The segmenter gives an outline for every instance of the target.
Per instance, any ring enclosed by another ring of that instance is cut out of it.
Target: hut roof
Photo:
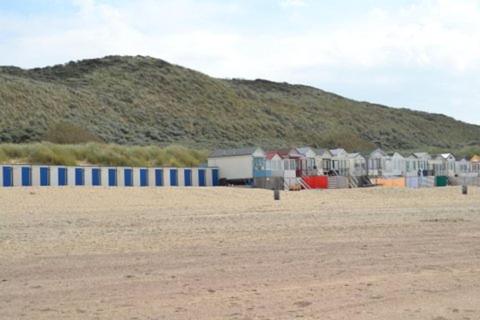
[[[303,147],[295,149],[300,153],[305,155],[309,150],[312,150],[313,152],[313,149],[309,147]]]
[[[426,152],[419,152],[412,154],[417,158],[430,158],[431,156]]]
[[[480,155],[475,155],[469,160],[472,162],[480,162]]]
[[[267,152],[266,153],[266,158],[269,160],[273,159],[276,155],[279,155],[278,152],[274,151],[269,151]]]
[[[383,157],[387,156],[387,153],[381,149],[379,148],[375,149],[375,150],[371,152],[369,156],[371,157],[376,153],[380,154]]]
[[[214,151],[210,154],[210,157],[215,158],[221,157],[242,156],[247,155],[251,155],[260,149],[257,147],[245,147],[247,148],[226,149],[218,149]]]
[[[282,158],[300,158],[304,156],[295,149],[281,149],[279,150],[273,150],[270,152],[275,152]]]
[[[330,150],[330,152],[333,156],[337,156],[343,153],[343,154],[347,154],[348,156],[348,154],[345,149],[339,148],[337,149]]]

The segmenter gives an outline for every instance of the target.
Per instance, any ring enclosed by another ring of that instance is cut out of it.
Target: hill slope
[[[111,56],[100,59],[86,60],[51,67],[26,70],[13,67],[0,67],[0,142],[22,142],[42,140],[49,128],[60,122],[67,122],[83,127],[106,142],[125,144],[165,144],[176,143],[207,148],[244,145],[281,146],[295,145],[330,146],[337,145],[353,149],[367,149],[375,145],[388,149],[413,149],[426,147],[459,148],[468,145],[480,145],[480,127],[460,122],[446,116],[386,107],[348,99],[310,87],[258,80],[253,81],[216,79],[195,71],[149,57],[127,57]]]

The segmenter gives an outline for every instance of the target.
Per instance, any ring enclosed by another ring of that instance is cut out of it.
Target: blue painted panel
[[[254,172],[254,177],[258,178],[263,177],[271,177],[272,175],[272,171],[270,170],[257,170],[255,171]]]
[[[101,169],[99,168],[92,168],[92,186],[101,186]]]
[[[108,169],[108,185],[111,186],[117,186],[117,169]]]
[[[46,167],[41,167],[40,170],[40,186],[49,186],[50,184],[50,168]]]
[[[170,186],[178,186],[178,170],[176,169],[170,169]]]
[[[21,176],[22,186],[32,186],[32,169],[29,167],[22,167],[21,170]]]
[[[58,168],[58,185],[61,186],[66,186],[68,183],[67,168]]]
[[[215,186],[219,186],[219,170],[217,169],[212,169],[212,185]]]
[[[77,186],[81,186],[85,185],[85,169],[81,168],[75,168],[75,185]]]
[[[192,170],[190,169],[185,169],[184,172],[184,180],[185,186],[192,186]]]
[[[133,170],[129,168],[125,169],[124,170],[124,185],[128,187],[132,187],[133,185]]]
[[[199,169],[198,172],[199,186],[203,187],[206,186],[206,170],[204,169]]]
[[[156,169],[155,172],[155,186],[163,186],[163,169]]]
[[[148,176],[148,169],[140,169],[140,186],[145,187],[149,185]]]
[[[6,187],[12,187],[13,185],[13,168],[11,167],[3,167],[2,172],[3,170],[3,186]]]

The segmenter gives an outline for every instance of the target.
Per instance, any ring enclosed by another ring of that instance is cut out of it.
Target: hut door
[[[206,186],[206,173],[204,169],[199,169],[198,173],[199,177],[198,176],[199,180],[199,186],[203,187]]]

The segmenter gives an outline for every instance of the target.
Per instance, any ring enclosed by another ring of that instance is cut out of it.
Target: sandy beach
[[[335,319],[388,319],[471,320],[480,319],[480,188],[471,188],[468,196],[462,196],[459,187],[416,190],[383,188],[293,192],[281,194],[282,200],[274,203],[272,191],[222,188],[162,189],[24,188],[0,189],[0,319]]]

